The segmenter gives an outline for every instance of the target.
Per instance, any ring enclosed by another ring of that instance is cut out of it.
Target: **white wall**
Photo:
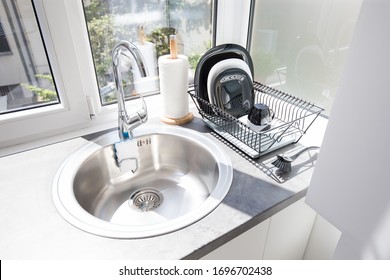
[[[341,231],[342,235],[333,258],[338,259],[390,259],[390,190],[387,175],[389,168],[388,160],[390,153],[388,146],[390,142],[389,125],[390,87],[389,79],[390,75],[390,33],[386,30],[390,23],[390,1],[380,0],[365,0],[361,8],[361,12],[352,43],[348,60],[333,107],[319,157],[308,192],[306,202],[311,206],[322,216]]]

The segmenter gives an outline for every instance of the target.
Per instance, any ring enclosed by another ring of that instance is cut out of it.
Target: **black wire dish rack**
[[[214,131],[227,141],[253,159],[258,158],[263,155],[292,143],[297,143],[306,132],[323,110],[323,109],[313,104],[283,92],[254,81],[254,103],[263,103],[268,105],[274,112],[275,116],[269,129],[260,131],[256,131],[250,128],[247,124],[224,111],[200,97],[196,93],[195,88],[189,90],[188,93],[192,98],[204,122]]]

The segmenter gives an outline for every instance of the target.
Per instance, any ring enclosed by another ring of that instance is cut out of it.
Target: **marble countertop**
[[[114,239],[96,236],[78,229],[64,220],[54,206],[52,199],[52,182],[58,168],[69,155],[87,142],[88,137],[79,137],[0,158],[0,259],[153,259],[198,259],[305,196],[313,170],[316,153],[305,155],[289,179],[281,184],[257,168],[241,155],[213,136],[195,111],[195,119],[190,123],[183,126],[187,129],[193,129],[219,143],[232,160],[234,171],[232,184],[229,192],[221,204],[208,215],[196,223],[175,232],[155,237],[140,239]],[[297,148],[304,144],[318,144],[319,138],[316,129],[323,133],[325,125],[323,121],[316,121],[311,135],[317,136],[317,140],[304,136],[300,142],[277,151],[278,153]],[[261,157],[263,164],[269,165],[277,152]],[[164,125],[158,118],[152,118],[148,123]]]

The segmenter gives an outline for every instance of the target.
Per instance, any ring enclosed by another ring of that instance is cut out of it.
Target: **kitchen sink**
[[[70,223],[80,229],[96,235],[114,238],[144,238],[169,233],[190,225],[206,216],[220,204],[230,189],[233,175],[231,161],[216,143],[201,133],[186,128],[165,126],[144,126],[133,130],[134,136],[129,147],[130,169],[123,168],[118,160],[114,144],[120,141],[116,132],[108,133],[88,143],[67,158],[57,172],[53,185],[53,199],[56,207],[62,216]]]

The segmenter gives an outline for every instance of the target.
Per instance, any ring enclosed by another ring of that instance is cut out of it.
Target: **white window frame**
[[[94,66],[82,4],[80,0],[75,1],[61,0],[33,0],[35,6],[56,84],[60,98],[61,104],[27,110],[8,114],[0,115],[0,156],[11,153],[43,145],[107,128],[111,128],[116,125],[117,111],[117,105],[101,106],[97,85]],[[216,44],[229,43],[237,43],[246,47],[251,0],[236,1],[232,0],[216,0],[217,4],[217,19]],[[131,106],[131,101],[126,104]]]
[[[253,0],[217,0],[217,18],[216,41],[216,45],[227,43],[235,43],[240,45],[246,48],[249,34],[250,13]]]
[[[26,110],[0,115],[0,147],[7,147],[58,134],[68,129],[72,129],[83,126],[91,121],[90,120],[82,81],[78,74],[82,70],[74,66],[77,65],[75,50],[69,24],[69,10],[65,3],[71,1],[55,0],[34,0],[37,15],[52,69],[61,103],[60,104]]]

